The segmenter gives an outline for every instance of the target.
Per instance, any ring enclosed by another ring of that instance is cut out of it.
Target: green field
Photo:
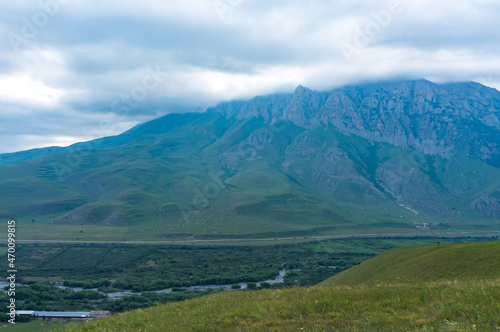
[[[33,320],[27,323],[18,323],[14,324],[4,323],[0,323],[0,331],[3,332],[46,332],[55,330],[63,327],[72,325],[77,323],[77,321],[59,320]]]
[[[138,310],[117,315],[107,319],[79,324],[62,330],[67,331],[161,331],[175,330],[182,331],[286,331],[295,330],[318,331],[432,331],[496,331],[500,329],[500,271],[497,260],[500,241],[475,244],[457,244],[397,249],[362,263],[353,270],[347,270],[342,274],[367,276],[373,274],[380,277],[402,273],[403,262],[411,262],[418,274],[409,279],[403,277],[386,282],[382,281],[375,284],[362,283],[355,279],[349,284],[348,279],[340,283],[344,286],[334,286],[336,277],[318,286],[307,288],[301,287],[289,289],[233,292],[216,294],[179,303],[172,303],[143,310]],[[452,267],[447,274],[428,263],[426,253],[442,263]],[[474,261],[479,258],[475,264],[464,264],[470,261]]]
[[[16,238],[19,240],[31,239],[29,240],[56,241],[123,241],[128,232],[128,227],[116,227],[97,225],[63,225],[37,224],[18,222],[18,225],[16,229]],[[7,238],[6,232],[0,234],[4,240]]]

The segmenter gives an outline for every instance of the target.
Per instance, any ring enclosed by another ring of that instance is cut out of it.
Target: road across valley
[[[298,242],[317,241],[333,239],[360,238],[400,237],[429,236],[434,237],[467,236],[490,236],[493,234],[500,234],[500,231],[485,231],[481,232],[467,231],[449,231],[447,232],[423,232],[401,233],[382,233],[360,234],[333,235],[321,236],[287,237],[262,238],[232,239],[188,239],[164,241],[88,241],[66,240],[17,240],[16,243],[61,244],[119,244],[142,245],[157,245],[188,244],[202,244],[233,243],[256,242],[274,242],[287,241]],[[6,240],[2,240],[1,243],[7,242]]]

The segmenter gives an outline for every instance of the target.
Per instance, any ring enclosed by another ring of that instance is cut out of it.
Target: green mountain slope
[[[489,279],[500,277],[500,240],[495,242],[469,243],[402,248],[392,249],[369,260],[363,262],[359,265],[338,274],[321,283],[320,286],[351,286],[363,284],[384,283],[405,283],[448,280]]]
[[[452,88],[418,81],[366,87],[321,93],[299,87],[294,94],[257,97],[247,102],[234,102],[223,104],[202,114],[172,114],[136,127],[121,135],[76,145],[69,148],[27,152],[1,156],[0,177],[0,218],[16,218],[20,231],[19,236],[24,239],[111,240],[159,240],[185,238],[264,238],[371,233],[406,233],[436,231],[500,231],[500,168],[496,165],[498,138],[496,124],[498,91],[484,88],[470,100],[459,93],[479,87],[467,84]],[[459,135],[460,142],[468,137],[475,144],[458,144],[453,135]],[[461,104],[461,100],[479,106],[474,110]],[[471,125],[477,115],[483,122],[475,127]],[[388,112],[387,106],[393,104],[395,113]],[[448,101],[442,105],[432,99]],[[352,115],[350,121],[342,111]]]
[[[392,250],[341,274],[353,277],[358,274],[367,275],[379,268],[387,276],[401,274],[404,262],[412,262],[412,272],[425,271],[410,279],[400,278],[372,285],[334,286],[336,280],[336,276],[318,287],[221,293],[180,303],[172,303],[152,308],[123,313],[104,320],[82,323],[62,331],[103,331],[107,330],[134,331],[164,331],[168,330],[187,331],[285,331],[296,330],[317,331],[371,331],[375,330],[448,331],[497,331],[500,327],[500,272],[498,260],[499,242],[479,243],[411,248]],[[450,272],[444,273],[444,268],[434,269],[428,261],[440,262],[448,266]],[[359,284],[356,280],[350,284]]]

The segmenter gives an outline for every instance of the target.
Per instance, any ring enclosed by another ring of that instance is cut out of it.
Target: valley
[[[499,277],[500,263],[498,259],[499,241],[477,243],[421,246],[413,248],[394,249],[336,275],[317,286],[286,289],[274,289],[220,293],[178,303],[171,303],[144,310],[138,310],[114,316],[104,320],[84,323],[65,328],[61,331],[88,331],[111,328],[116,328],[126,331],[142,330],[161,331],[167,328],[183,331],[293,330],[328,330],[351,331],[380,330],[411,330],[415,331],[436,330],[475,330],[496,331],[500,326],[500,317],[498,313],[500,298]],[[446,265],[446,269],[435,271],[435,262]],[[427,260],[429,253],[433,259]],[[411,270],[405,271],[411,265]]]
[[[262,242],[249,245],[233,244],[181,243],[173,245],[162,244],[102,243],[24,243],[19,245],[17,253],[18,269],[18,282],[28,286],[18,285],[16,292],[18,310],[36,310],[75,311],[108,310],[114,313],[133,309],[150,307],[156,303],[174,302],[230,289],[279,288],[295,286],[312,286],[338,273],[391,248],[429,244],[497,240],[497,236],[485,236],[438,237],[349,237],[341,239],[303,240],[293,243],[271,244]],[[0,302],[9,299],[4,294]],[[279,281],[260,282],[269,279]]]
[[[122,134],[60,148],[39,149],[0,155],[0,217],[16,221],[17,310],[82,311],[109,311],[114,314],[135,310],[163,310],[161,305],[182,307],[188,316],[179,316],[180,321],[160,322],[152,328],[161,332],[165,324],[179,324],[195,310],[190,329],[217,330],[216,325],[238,330],[241,322],[250,329],[315,326],[319,329],[344,326],[363,329],[390,325],[393,318],[397,327],[448,327],[431,314],[434,306],[444,306],[436,294],[444,292],[454,299],[463,296],[464,289],[471,288],[479,307],[491,301],[479,295],[487,288],[496,289],[497,266],[484,275],[488,282],[473,279],[477,266],[465,265],[467,270],[446,274],[450,264],[461,258],[443,251],[419,255],[420,251],[448,248],[453,252],[462,252],[458,243],[477,242],[478,256],[491,254],[480,243],[498,240],[500,208],[500,129],[498,119],[499,92],[475,83],[440,85],[424,80],[350,86],[328,92],[318,92],[300,86],[291,94],[280,94],[224,103],[202,113],[171,114],[139,125]],[[405,276],[401,290],[427,300],[422,304],[405,302],[411,310],[424,311],[427,319],[419,323],[415,312],[407,315],[394,307],[402,298],[391,282]],[[86,325],[75,325],[75,329],[112,326],[133,329],[144,324],[131,313]],[[206,301],[236,303],[250,301],[243,314],[222,305],[221,319],[207,321]],[[369,303],[384,296],[397,317],[389,318],[383,315],[385,308]],[[330,290],[349,303],[357,297],[366,299],[358,309],[328,297]],[[407,252],[417,255],[413,262],[401,266],[393,265]],[[476,320],[485,327],[496,319],[487,309],[480,307],[488,321]],[[291,314],[293,308],[279,302],[296,303],[295,312],[307,318],[307,324]],[[443,281],[465,275],[468,282],[451,285]],[[271,314],[265,316],[252,301],[263,302]],[[0,304],[6,305],[10,298],[0,293]],[[0,238],[7,239],[7,227],[0,229]],[[457,306],[458,317],[464,317],[465,307]],[[364,283],[373,276],[377,289]],[[360,317],[358,310],[367,310],[372,315]],[[468,322],[459,319],[457,325],[469,327]],[[322,310],[333,306],[341,311]],[[444,309],[438,316],[449,317]],[[8,243],[1,239],[0,248]]]
[[[0,241],[0,332],[252,332],[256,331],[367,332],[500,332],[500,19],[500,0],[441,0],[283,1],[195,0],[97,1],[40,0],[36,1],[2,1],[0,17]]]

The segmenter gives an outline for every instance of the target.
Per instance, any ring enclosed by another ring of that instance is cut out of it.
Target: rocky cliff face
[[[438,85],[425,80],[393,82],[347,87],[327,92],[318,92],[299,86],[292,95],[276,95],[269,97],[257,97],[247,102],[232,102],[219,105],[215,110],[227,116],[241,120],[256,117],[263,117],[268,124],[286,120],[300,127],[310,129],[325,125],[331,125],[344,134],[353,134],[371,140],[415,149],[426,154],[451,158],[463,149],[468,156],[496,167],[500,167],[500,92],[476,83],[462,83]]]
[[[288,144],[278,158],[284,170],[301,182],[331,196],[341,199],[374,202],[381,199],[393,199],[412,209],[422,209],[449,216],[461,215],[448,204],[455,197],[461,197],[471,209],[485,215],[496,217],[500,215],[498,194],[494,192],[476,198],[471,182],[486,188],[488,181],[484,174],[473,169],[461,173],[461,177],[448,182],[440,180],[455,172],[444,164],[446,160],[454,160],[459,167],[462,159],[468,157],[493,167],[500,168],[500,92],[474,82],[438,85],[425,80],[381,83],[347,87],[327,92],[316,92],[299,85],[294,93],[255,98],[247,102],[232,102],[219,105],[215,110],[228,118],[243,120],[262,118],[268,124],[275,124],[281,121],[287,121],[304,130],[301,134]],[[339,144],[338,137],[332,137],[320,128],[331,128],[349,137],[354,135],[370,141],[373,148],[360,141],[350,146]],[[385,143],[406,149],[409,155],[398,153],[398,158],[391,155],[383,156],[383,152],[374,147],[376,143]],[[259,151],[254,151],[252,161],[257,157]],[[236,150],[228,150],[226,157]],[[440,161],[434,160],[432,156],[439,157]]]

